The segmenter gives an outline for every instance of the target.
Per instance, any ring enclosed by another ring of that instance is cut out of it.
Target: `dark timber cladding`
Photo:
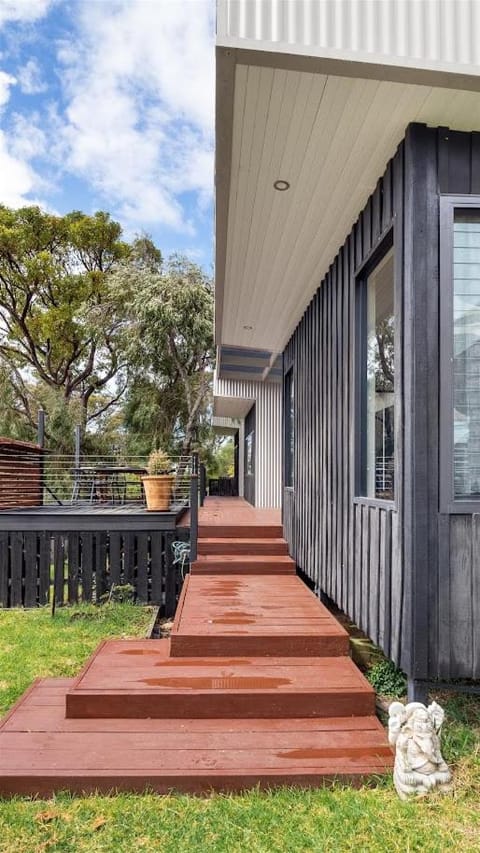
[[[293,367],[295,388],[295,451],[293,488],[284,488],[283,519],[291,553],[301,569],[413,678],[452,677],[480,677],[480,514],[461,514],[439,514],[439,194],[480,194],[480,135],[412,125],[308,307],[284,352],[284,372]],[[395,284],[395,502],[372,501],[355,494],[355,351],[356,347],[355,296],[359,275],[393,229]]]

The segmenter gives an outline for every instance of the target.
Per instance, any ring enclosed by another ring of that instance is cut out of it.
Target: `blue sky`
[[[164,253],[183,251],[211,272],[213,237],[213,216],[214,0],[0,0],[0,203],[14,207],[35,203],[59,215],[75,208],[90,213],[102,208],[122,223],[127,239],[140,232],[149,233]]]

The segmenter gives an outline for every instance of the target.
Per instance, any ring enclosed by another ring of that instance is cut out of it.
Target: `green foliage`
[[[67,407],[59,417],[68,417],[68,407],[73,400],[79,401],[82,423],[96,417],[95,395],[110,387],[111,382],[122,374],[124,366],[119,357],[118,342],[123,319],[121,311],[124,293],[115,300],[106,283],[112,267],[131,253],[131,247],[121,241],[121,227],[106,213],[98,212],[92,217],[76,211],[62,217],[54,216],[32,206],[13,211],[0,205],[0,368],[9,377],[10,395],[3,400],[10,412],[34,429],[36,424],[36,407],[53,394],[55,412],[59,412],[61,396]]]
[[[213,285],[201,268],[184,257],[174,255],[156,270],[142,263],[128,261],[118,267],[111,279],[111,288],[116,291],[121,290],[131,295],[129,306],[129,320],[124,329],[124,337],[126,358],[130,366],[130,387],[125,411],[127,427],[135,434],[150,434],[153,444],[157,442],[177,453],[189,453],[195,433],[203,425],[210,405],[214,355],[213,326]]]
[[[149,475],[154,476],[170,473],[172,469],[172,463],[170,457],[163,450],[159,449],[158,450],[152,451],[148,458],[147,469]]]
[[[406,694],[407,682],[405,674],[399,669],[395,665],[391,660],[384,659],[374,664],[367,672],[366,675],[376,692],[382,695],[396,697],[401,697]]]
[[[217,448],[213,450],[212,455],[207,464],[207,477],[215,479],[221,477],[233,477],[234,473],[234,449],[233,438],[223,440]]]

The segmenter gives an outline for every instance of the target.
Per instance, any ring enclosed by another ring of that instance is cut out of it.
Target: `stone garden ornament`
[[[394,701],[389,708],[389,742],[396,747],[396,753],[393,779],[399,797],[404,800],[413,795],[423,796],[433,790],[447,792],[451,790],[451,771],[442,756],[440,746],[441,729],[444,719],[444,711],[435,701],[428,706],[418,702],[412,702],[406,705]]]

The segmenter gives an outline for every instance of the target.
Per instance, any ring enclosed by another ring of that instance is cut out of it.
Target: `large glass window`
[[[285,396],[284,400],[285,416],[285,486],[293,486],[294,452],[294,387],[293,370],[292,368],[285,374]]]
[[[480,209],[465,209],[456,209],[454,213],[453,240],[453,431],[454,498],[480,498]]]
[[[394,257],[392,248],[383,257],[362,283],[363,344],[360,356],[363,363],[361,380],[362,410],[361,436],[362,452],[361,491],[364,496],[377,499],[394,500],[395,443],[394,428],[394,411],[395,383],[394,370],[395,348],[394,281]]]

